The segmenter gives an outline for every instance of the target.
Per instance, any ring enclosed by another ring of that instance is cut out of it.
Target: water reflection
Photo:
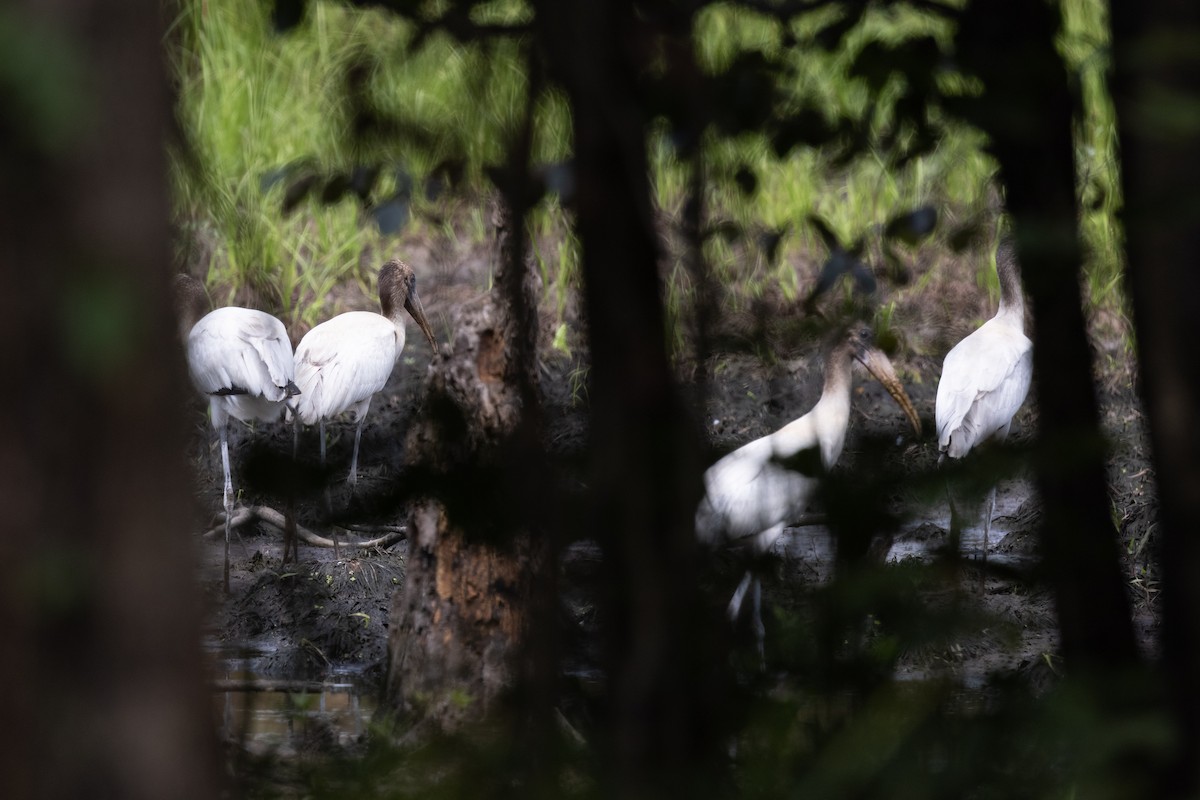
[[[774,551],[790,563],[808,580],[820,583],[832,579],[834,559],[834,542],[825,525],[815,524],[786,529],[775,545]],[[1033,492],[1028,480],[1007,481],[998,492],[987,557],[991,563],[1020,567],[1029,567],[1032,559],[1030,554],[1007,552],[1001,543],[1010,532],[1009,524],[1014,522]],[[931,560],[937,550],[948,544],[947,532],[951,526],[949,506],[940,506],[921,518],[921,524],[899,533],[890,544],[883,561],[892,563],[911,558]],[[977,508],[961,532],[960,555],[970,561],[982,557],[983,543],[982,508]]]
[[[265,674],[260,667],[273,652],[269,646],[254,644],[233,645],[209,643],[208,649],[212,659],[212,708],[215,722],[222,738],[239,743],[250,750],[288,755],[311,749],[327,749],[333,746],[345,747],[355,744],[366,731],[376,705],[374,693],[358,681],[358,672],[353,669],[332,670],[321,680],[312,681],[280,679]]]

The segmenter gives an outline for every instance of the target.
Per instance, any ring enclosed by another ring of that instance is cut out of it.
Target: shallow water
[[[344,746],[355,743],[366,731],[376,707],[375,693],[361,684],[360,671],[353,668],[331,669],[320,681],[295,681],[266,674],[263,670],[264,661],[275,652],[270,643],[252,642],[233,644],[208,642],[206,646],[212,665],[212,708],[215,722],[222,738],[239,742],[251,750],[293,754],[311,745],[323,747],[333,744]]]
[[[886,562],[891,563],[911,558],[932,559],[937,549],[946,546],[951,523],[949,505],[944,503],[928,510],[918,518],[912,519],[895,537],[886,555]],[[787,528],[773,547],[777,554],[798,564],[815,579],[824,580],[830,577],[834,557],[833,540],[824,524]],[[1007,552],[1000,549],[1002,542],[1013,529],[1014,518],[1031,495],[1033,488],[1026,480],[1005,481],[997,490],[995,509],[989,535],[987,558],[990,563],[1020,567],[1028,566],[1032,560],[1028,554]],[[983,554],[983,510],[981,506],[961,533],[960,552],[965,559],[980,559]],[[942,535],[928,536],[930,526],[942,530]]]

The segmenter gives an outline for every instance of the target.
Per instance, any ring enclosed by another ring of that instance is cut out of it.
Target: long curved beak
[[[408,295],[405,300],[405,308],[415,320],[422,331],[427,338],[435,355],[438,353],[439,349],[430,326],[427,320],[421,303],[414,288]]]
[[[876,348],[869,348],[864,354],[855,356],[866,368],[887,390],[904,412],[910,421],[916,434],[920,436],[922,428],[920,420],[914,408],[896,374],[890,361],[884,353]]]

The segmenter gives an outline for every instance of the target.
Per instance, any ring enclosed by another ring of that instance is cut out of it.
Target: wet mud
[[[221,589],[222,536],[194,537],[208,623],[206,640],[217,674],[349,683],[358,695],[373,695],[385,672],[391,594],[403,584],[407,547],[404,541],[361,551],[347,544],[377,534],[370,526],[402,524],[402,513],[362,520],[362,530],[333,529],[320,492],[296,500],[299,523],[324,536],[334,531],[347,545],[338,550],[299,544],[297,562],[284,564],[282,533],[261,521],[242,527],[232,541],[230,594]],[[996,511],[984,568],[979,492],[964,491],[964,524],[957,550],[966,589],[992,623],[954,641],[904,655],[897,674],[904,679],[951,672],[970,687],[997,670],[1052,671],[1057,644],[1053,604],[1048,592],[1026,577],[1036,561],[1036,533],[1040,515],[1034,485],[1017,460],[997,481]],[[1156,511],[1143,418],[1126,363],[1110,359],[1098,382],[1104,429],[1110,443],[1109,478],[1131,604],[1145,649],[1152,652],[1157,624],[1152,538]],[[778,428],[811,408],[821,391],[815,351],[768,362],[752,354],[725,355],[713,362],[707,403],[698,412],[713,457]],[[896,354],[893,360],[923,423],[924,434],[916,439],[888,393],[861,371],[856,372],[850,431],[837,471],[849,474],[869,464],[890,474],[929,476],[938,468],[932,411],[941,361],[937,357]],[[412,335],[402,363],[371,409],[361,442],[359,492],[365,496],[396,481],[405,464],[404,435],[420,403],[420,387],[430,356],[427,343]],[[872,545],[874,558],[899,569],[910,563],[928,563],[953,546],[946,487],[925,477],[916,489],[902,489],[892,498],[900,519],[888,537]],[[833,538],[821,525],[789,529],[776,547],[773,572],[764,589],[764,606],[788,607],[798,591],[828,581],[833,571]],[[542,356],[552,448],[580,448],[586,439],[578,363],[548,346]],[[197,401],[192,459],[196,474],[197,531],[213,526],[220,507],[219,456]],[[291,427],[282,425],[240,430],[233,444],[235,486],[243,491],[241,501],[281,506],[285,499],[241,485],[247,454],[262,448],[286,455],[291,451]],[[343,481],[354,437],[349,421],[329,427],[330,510],[354,508]],[[421,293],[435,328],[470,291],[457,284],[435,281]],[[1032,395],[1015,420],[1010,443],[1016,451],[1030,442],[1037,422]],[[301,457],[315,464],[316,434],[307,430],[300,439]]]

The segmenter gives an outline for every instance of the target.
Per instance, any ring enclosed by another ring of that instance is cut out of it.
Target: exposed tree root
[[[210,688],[216,692],[267,692],[320,694],[325,691],[337,691],[334,687],[321,681],[254,679],[215,679],[210,682]]]
[[[317,534],[298,524],[296,524],[296,536],[307,544],[322,547],[348,546],[359,548],[382,547],[404,538],[407,534],[405,526],[386,526],[384,535],[372,539],[360,541],[337,541]],[[286,519],[282,513],[268,506],[256,505],[254,506],[242,506],[236,509],[230,521],[231,527],[235,528],[256,520],[262,521],[282,530],[286,530]],[[224,534],[225,527],[222,513],[220,523],[202,534],[204,538],[213,538]],[[357,526],[356,530],[363,529]]]

